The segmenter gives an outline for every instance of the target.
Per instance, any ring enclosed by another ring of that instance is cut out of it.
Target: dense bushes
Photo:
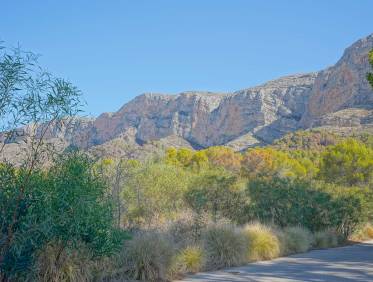
[[[271,222],[282,227],[300,225],[307,227],[310,231],[318,231],[330,228],[337,229],[346,239],[360,223],[366,220],[367,214],[369,208],[366,202],[366,189],[354,187],[356,188],[339,187],[331,185],[322,185],[321,189],[319,183],[298,180],[294,180],[275,178],[269,179],[258,179],[249,182],[248,190],[251,200],[250,208],[254,219],[256,218],[264,222]]]
[[[72,154],[59,159],[48,171],[35,171],[26,175],[24,169],[15,169],[4,165],[0,167],[0,177],[3,184],[1,191],[0,204],[2,227],[1,233],[4,240],[1,246],[4,258],[1,268],[7,277],[19,276],[29,271],[33,264],[33,259],[39,250],[43,249],[48,253],[52,252],[52,242],[58,242],[59,246],[75,246],[82,243],[89,249],[93,256],[98,256],[110,254],[118,248],[123,237],[121,232],[113,228],[113,219],[110,199],[106,192],[106,186],[92,174],[92,168],[93,162],[83,155],[79,154]],[[29,177],[27,188],[22,199],[17,196],[26,177]],[[62,248],[61,253],[66,252]]]

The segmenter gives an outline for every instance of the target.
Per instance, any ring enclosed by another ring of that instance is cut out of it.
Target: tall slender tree
[[[373,73],[371,72],[370,71],[367,75],[367,79],[372,87],[373,89]],[[373,69],[373,48],[369,53],[369,62],[371,65]]]

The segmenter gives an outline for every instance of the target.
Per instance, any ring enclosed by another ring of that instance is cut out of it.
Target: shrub
[[[167,276],[167,271],[169,268],[173,254],[173,247],[170,242],[162,235],[155,233],[148,233],[146,234],[139,234],[131,240],[126,243],[123,252],[123,267],[125,272],[133,279],[147,281],[153,281],[166,280]]]
[[[169,272],[171,277],[175,277],[179,274],[188,273],[194,273],[199,271],[203,269],[204,263],[204,256],[202,248],[198,246],[190,246],[183,249],[176,254],[173,258],[171,267]]]
[[[63,155],[56,159],[53,165],[47,169],[33,171],[29,174],[23,168],[17,169],[11,169],[7,167],[0,167],[0,182],[2,186],[0,190],[0,218],[2,219],[3,233],[4,238],[8,244],[0,244],[0,267],[7,279],[12,279],[17,276],[27,275],[30,268],[34,262],[36,252],[44,248],[50,242],[62,242],[66,245],[84,243],[95,256],[109,255],[119,249],[121,242],[124,237],[121,231],[113,227],[113,217],[112,202],[108,195],[106,186],[92,171],[93,163],[90,158],[82,153],[75,152]],[[16,205],[18,190],[25,178],[29,179],[27,193],[20,199],[20,203]],[[14,207],[14,205],[19,206],[15,215],[9,207]],[[8,229],[13,231],[9,233]]]
[[[366,225],[365,230],[365,232],[368,238],[373,239],[373,226],[369,225]]]
[[[213,269],[225,267],[235,266],[245,262],[247,241],[244,235],[231,225],[216,225],[208,228],[205,232],[203,236],[204,249],[206,253],[207,261],[207,267]]]
[[[352,240],[359,240],[357,241],[364,240],[373,239],[373,226],[369,223],[366,224],[357,230],[356,229],[355,233],[351,236]]]
[[[292,254],[305,252],[309,250],[312,244],[313,239],[311,233],[306,229],[302,227],[288,227],[284,229],[284,235],[282,239],[285,241],[281,242],[284,244],[284,254]]]
[[[313,246],[317,248],[327,248],[334,247],[338,246],[338,235],[334,230],[328,229],[327,230],[316,232],[314,235],[314,242]]]
[[[92,281],[92,272],[91,255],[87,248],[82,244],[75,246],[67,246],[63,243],[54,241],[47,244],[37,254],[34,271],[33,273],[35,280],[42,282],[53,282],[68,281],[73,282],[88,281]]]
[[[246,236],[248,240],[247,257],[250,261],[261,260],[265,260],[272,259],[279,256],[280,252],[280,244],[278,239],[274,232],[268,227],[258,223],[254,223],[246,226],[243,232],[245,236]]]

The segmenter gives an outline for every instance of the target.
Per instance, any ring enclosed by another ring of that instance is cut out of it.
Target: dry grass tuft
[[[140,234],[126,243],[123,253],[124,270],[130,278],[143,281],[162,281],[167,280],[167,273],[171,263],[171,259],[173,255],[173,247],[169,240],[160,234],[154,233],[149,233],[145,234]]]
[[[268,227],[264,225],[258,223],[254,223],[248,225],[244,227],[243,233],[246,237],[248,241],[247,253],[247,257],[249,261],[267,260],[275,258],[280,255],[280,244],[279,240],[274,232]]]
[[[312,235],[306,228],[302,227],[288,227],[283,230],[283,236],[281,236],[283,247],[283,254],[285,255],[298,253],[302,253],[308,251],[311,247],[313,240]]]
[[[206,253],[207,263],[207,267],[210,269],[216,269],[233,266],[239,265],[245,262],[247,245],[247,241],[244,235],[240,232],[233,226],[229,225],[218,225],[214,226],[209,226],[203,235],[203,241],[204,249]]]
[[[41,250],[37,254],[35,266],[35,280],[42,282],[57,282],[64,281],[77,282],[92,281],[92,272],[91,255],[85,246],[81,244],[75,248],[72,246],[67,246],[61,242],[50,242]]]
[[[328,229],[327,230],[316,232],[314,235],[314,242],[313,246],[316,248],[326,248],[337,247],[338,245],[338,235],[334,230]]]
[[[172,264],[169,271],[171,279],[177,277],[181,274],[191,273],[195,273],[202,270],[204,266],[205,260],[202,248],[198,246],[189,246],[179,251],[172,259]]]

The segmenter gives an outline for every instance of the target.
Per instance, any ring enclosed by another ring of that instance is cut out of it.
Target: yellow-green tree
[[[299,177],[305,177],[307,173],[306,169],[300,162],[295,159],[290,157],[287,153],[270,148],[255,148],[249,150],[244,154],[242,162],[241,172],[243,176],[251,178],[259,176],[271,177],[275,176],[280,177],[288,177],[292,178]]]
[[[148,225],[155,221],[159,223],[165,220],[171,219],[184,207],[183,195],[187,187],[187,172],[180,167],[161,163],[147,163],[135,169],[123,188],[122,196],[127,210],[126,218],[127,224]]]
[[[320,168],[320,177],[327,182],[350,186],[357,185],[364,185],[372,183],[373,171],[373,150],[367,147],[362,143],[354,139],[348,139],[338,144],[330,147],[323,153]]]
[[[217,167],[222,167],[228,170],[233,171],[239,171],[241,166],[241,163],[242,155],[239,153],[234,152],[232,149],[226,147],[220,146],[213,146],[215,147],[211,147],[204,150],[205,151],[209,162],[212,166]]]

